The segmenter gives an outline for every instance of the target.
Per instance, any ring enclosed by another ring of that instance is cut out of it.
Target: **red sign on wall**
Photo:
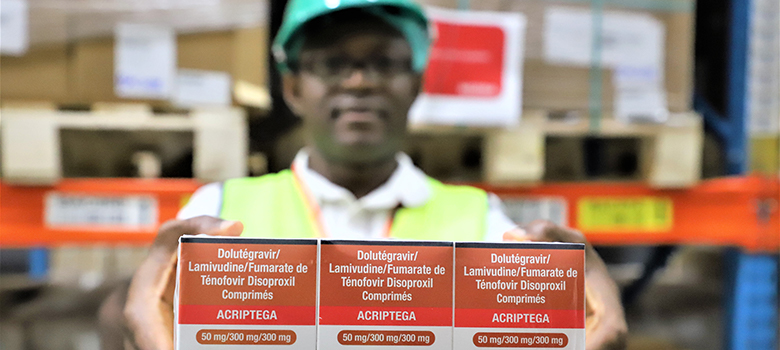
[[[503,29],[497,26],[486,26],[439,22],[434,23],[438,37],[432,49],[428,68],[425,75],[424,84],[424,92],[434,94],[458,96],[470,96],[495,97],[501,92],[504,54],[504,43],[505,37]]]
[[[409,117],[410,124],[432,124],[512,127],[519,124],[521,110],[523,45],[525,29],[525,17],[519,13],[510,13],[452,10],[427,7],[426,11],[431,19],[436,36],[424,77],[423,91],[411,109]]]

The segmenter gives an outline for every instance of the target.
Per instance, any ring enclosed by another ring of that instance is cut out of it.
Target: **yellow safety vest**
[[[312,216],[305,194],[291,170],[285,170],[278,173],[250,178],[241,178],[229,180],[224,183],[220,218],[241,221],[244,225],[243,237],[292,238],[309,238],[322,237],[322,233],[316,218]],[[468,186],[446,185],[429,177],[428,182],[432,191],[430,199],[423,205],[412,208],[399,208],[396,212],[389,231],[389,238],[406,239],[462,241],[482,241],[485,235],[488,205],[486,191]]]

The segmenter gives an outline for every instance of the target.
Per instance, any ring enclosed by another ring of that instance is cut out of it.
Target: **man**
[[[232,236],[439,239],[446,240],[520,240],[586,242],[580,233],[544,222],[537,222],[523,228],[516,227],[501,211],[500,203],[495,197],[475,188],[444,185],[424,175],[401,150],[405,135],[407,114],[421,87],[421,79],[430,46],[427,20],[419,6],[408,0],[291,0],[273,49],[283,75],[283,96],[293,111],[302,118],[308,139],[307,147],[298,154],[290,170],[257,178],[236,179],[205,186],[198,190],[176,220],[162,226],[146,260],[135,274],[126,295],[123,311],[125,318],[125,344],[138,349],[172,349],[172,301],[178,237],[184,234],[207,234]],[[626,326],[616,286],[608,276],[604,265],[591,246],[586,246],[587,349],[618,349],[623,347]],[[104,309],[102,315],[106,320],[123,300],[120,292]]]

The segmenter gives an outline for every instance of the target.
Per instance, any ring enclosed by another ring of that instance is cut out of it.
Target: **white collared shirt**
[[[397,155],[398,166],[386,182],[362,198],[357,198],[349,191],[331,182],[321,175],[309,168],[309,153],[301,149],[292,163],[299,177],[319,206],[321,220],[328,237],[343,239],[375,239],[382,238],[395,208],[399,206],[412,208],[425,204],[431,196],[431,192],[426,175],[412,163],[411,159],[405,154],[401,153]],[[195,192],[186,206],[179,211],[177,219],[185,219],[201,215],[220,216],[222,197],[222,183],[211,183],[202,187]],[[486,223],[486,241],[501,241],[503,234],[517,226],[504,213],[500,199],[492,193],[488,195],[488,211]]]

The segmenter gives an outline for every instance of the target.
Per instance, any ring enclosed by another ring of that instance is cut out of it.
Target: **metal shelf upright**
[[[733,247],[727,253],[726,333],[725,346],[731,350],[776,350],[778,346],[778,251],[767,253],[759,253]],[[708,126],[720,136],[725,152],[727,175],[745,175],[748,169],[748,110],[751,97],[749,87],[750,80],[749,65],[751,34],[751,17],[754,11],[753,0],[730,0],[730,28],[728,40],[728,62],[727,101],[726,116],[721,116],[700,97],[696,101],[696,109],[702,113]],[[775,195],[775,202],[757,203],[756,214],[760,220],[767,207],[778,203]]]

